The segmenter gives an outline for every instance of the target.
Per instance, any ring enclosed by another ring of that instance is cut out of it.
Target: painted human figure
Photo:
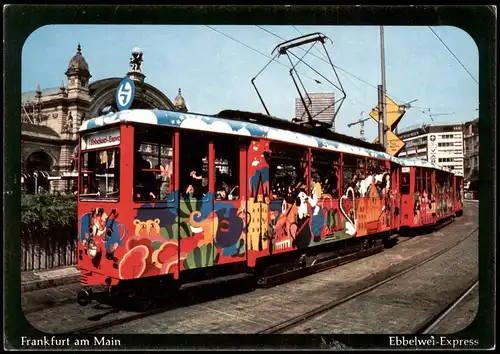
[[[415,225],[419,225],[420,223],[420,214],[421,208],[420,199],[418,194],[419,193],[415,194],[414,203],[414,223]]]
[[[322,197],[321,177],[318,173],[314,173],[312,177],[313,181],[313,185],[311,193],[311,197],[309,198],[309,202],[311,206],[312,210],[311,230],[314,238],[314,242],[320,241],[321,233],[323,229],[325,222],[326,216],[323,211],[323,209],[318,204],[318,203]]]

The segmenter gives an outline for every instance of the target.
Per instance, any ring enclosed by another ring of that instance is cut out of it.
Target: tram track
[[[309,267],[301,268],[281,274],[267,277],[268,281],[261,282],[258,286],[262,288],[269,288],[278,284],[287,282],[343,265],[369,256],[380,252],[383,250],[383,246],[381,247],[374,247],[340,257],[319,262]],[[172,306],[163,306],[129,316],[111,320],[101,323],[64,332],[62,334],[78,334],[89,333],[116,326],[126,323],[163,313],[172,310]],[[410,240],[412,238],[408,238],[403,241],[400,244]]]
[[[268,327],[258,332],[260,334],[275,334],[282,333],[288,330],[313,319],[322,314],[363,295],[371,292],[389,282],[401,277],[406,274],[428,263],[456,247],[475,234],[478,230],[477,226],[473,231],[469,232],[465,237],[463,237],[418,263],[402,271],[352,294],[348,296],[330,302],[282,322]]]
[[[477,279],[472,282],[473,283],[464,290],[457,299],[452,302],[445,308],[440,312],[431,318],[422,325],[420,327],[415,333],[425,335],[430,334],[460,305],[461,305],[465,298],[478,287],[479,283]]]
[[[477,232],[478,228],[475,228],[472,232],[433,254],[417,264],[373,285],[366,288],[354,294],[319,307],[308,312],[273,326],[269,327],[257,333],[280,333],[286,329],[294,326],[333,308],[354,298],[370,291],[392,280],[397,278],[422,265],[427,263],[445,253],[458,245]],[[163,306],[132,315],[88,326],[76,328],[63,333],[64,334],[80,334],[96,332],[106,329],[149,317],[167,312],[172,309],[171,306]],[[415,238],[410,237],[399,243],[402,243],[409,241]],[[322,270],[327,270],[327,267]]]

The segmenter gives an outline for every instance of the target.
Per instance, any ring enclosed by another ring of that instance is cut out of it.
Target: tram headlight
[[[88,241],[88,249],[89,255],[92,259],[93,258],[97,255],[97,246],[94,240],[93,241],[92,239]]]

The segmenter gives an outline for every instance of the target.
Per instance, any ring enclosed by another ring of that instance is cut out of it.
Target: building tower
[[[186,112],[188,111],[185,100],[182,95],[181,92],[181,88],[179,88],[178,93],[174,100],[174,105],[177,111]]]
[[[69,63],[68,68],[65,74],[68,78],[68,97],[71,98],[81,98],[81,97],[89,94],[89,80],[91,77],[88,65],[84,57],[83,57],[80,44],[78,44],[77,48],[77,52],[72,58]]]
[[[60,154],[59,169],[60,172],[68,172],[72,171],[73,153],[75,146],[77,137],[77,133],[83,120],[87,117],[90,104],[89,83],[91,77],[88,64],[82,54],[82,49],[80,44],[78,44],[76,53],[69,62],[67,70],[65,73],[68,79],[67,90],[64,86],[64,82],[61,83],[59,94],[63,98],[67,98],[69,104],[65,107],[62,105],[57,107],[58,115],[58,125],[55,130],[61,132],[61,137],[67,141],[72,141],[72,143],[62,145]]]

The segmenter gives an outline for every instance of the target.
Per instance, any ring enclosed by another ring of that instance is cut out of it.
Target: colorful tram
[[[162,278],[174,288],[183,283],[234,273],[251,273],[274,262],[293,259],[297,267],[308,265],[307,259],[328,250],[338,252],[355,244],[380,241],[385,243],[397,235],[401,226],[430,225],[463,209],[463,181],[433,164],[399,159],[383,152],[379,146],[331,132],[325,132],[259,114],[235,111],[224,111],[214,116],[159,110],[126,110],[85,121],[80,128],[78,211],[79,215],[78,264],[81,274],[80,282],[86,288],[78,295],[78,302],[84,306],[91,300],[90,285],[105,285],[111,293],[135,288],[139,284]],[[420,212],[418,219],[414,215],[416,190],[420,206],[426,203],[424,195],[428,189],[435,198],[433,213]],[[462,194],[450,193],[450,185]]]
[[[453,218],[457,215],[462,215],[463,209],[463,177],[457,176],[445,169],[441,167],[424,160],[414,159],[400,159],[402,178],[401,188],[402,212],[401,228],[415,228],[431,226],[447,221]]]

